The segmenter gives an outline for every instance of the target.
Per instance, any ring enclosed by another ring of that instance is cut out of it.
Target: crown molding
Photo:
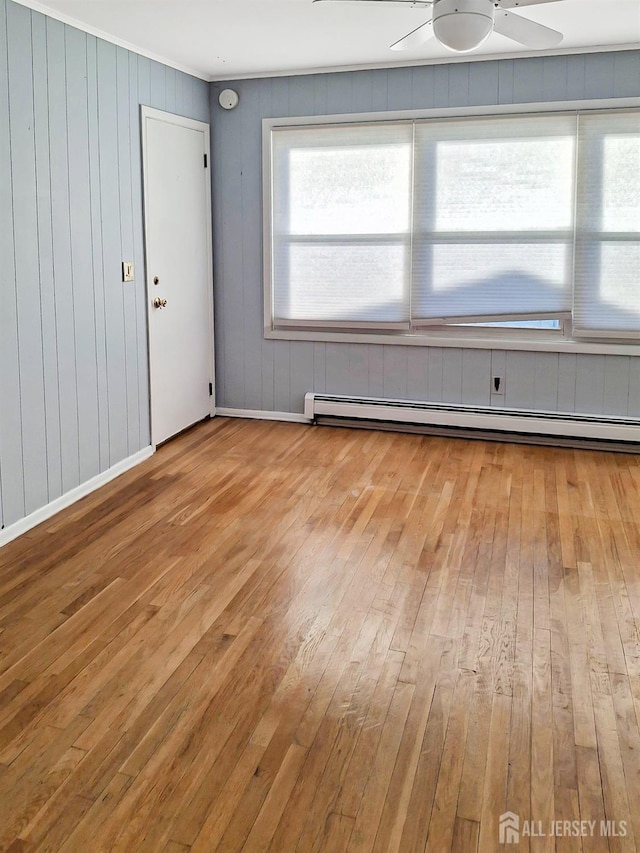
[[[511,60],[530,58],[542,58],[552,56],[564,56],[598,53],[607,53],[640,50],[640,42],[592,46],[569,49],[559,48],[541,51],[518,51],[503,53],[480,55],[455,55],[421,60],[415,59],[400,61],[299,69],[277,70],[220,75],[214,74],[208,78],[210,82],[218,83],[241,80],[287,77],[358,71],[385,70],[426,66],[490,61]]]

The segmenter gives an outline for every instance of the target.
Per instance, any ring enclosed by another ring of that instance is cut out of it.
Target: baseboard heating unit
[[[304,416],[315,423],[390,430],[536,444],[584,447],[640,453],[640,420],[635,418],[525,410],[515,409],[335,395],[309,392],[305,396]]]

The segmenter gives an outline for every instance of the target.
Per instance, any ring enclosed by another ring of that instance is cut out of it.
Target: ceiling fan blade
[[[399,5],[397,4],[420,7],[428,7],[433,5],[438,0],[331,0],[331,2],[340,2],[347,5],[358,4],[365,2],[371,4],[388,5]],[[327,0],[312,0],[313,3],[320,2],[324,2]]]
[[[533,21],[514,14],[503,9],[497,9],[495,14],[494,31],[532,49],[548,49],[556,46],[563,40],[563,35],[557,31]]]
[[[507,9],[541,4],[551,2],[558,2],[558,0],[496,0],[499,8]]]
[[[431,19],[412,31],[407,35],[390,46],[390,49],[398,51],[409,50],[421,46],[432,37],[433,33]]]

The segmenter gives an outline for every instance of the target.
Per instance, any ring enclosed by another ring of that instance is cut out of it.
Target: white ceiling
[[[431,15],[425,8],[401,4],[323,2],[314,4],[309,0],[17,0],[92,32],[210,80],[343,68],[385,67],[456,58],[434,40],[418,49],[400,54],[389,50],[389,45],[422,23]],[[556,53],[640,45],[640,0],[560,0],[516,10],[521,15],[564,32],[565,37],[560,47],[548,53]],[[495,33],[478,51],[464,57],[520,54],[517,44]]]

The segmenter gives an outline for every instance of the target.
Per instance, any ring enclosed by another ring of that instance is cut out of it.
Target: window
[[[411,224],[412,124],[406,124],[299,128],[274,133],[272,153],[274,168],[273,203],[273,247],[274,319],[277,325],[355,325],[364,323],[401,329],[408,323],[411,258]]]
[[[571,292],[573,220],[573,190],[575,117],[534,116],[521,118],[470,119],[423,122],[416,125],[416,185],[414,207],[413,276],[412,316],[416,325],[493,320],[539,319],[567,316],[571,308]]]
[[[573,336],[628,338],[640,335],[640,111],[611,111],[586,113],[567,112],[271,127],[267,136],[270,158],[266,231],[267,329],[284,329],[371,332],[417,336],[448,327],[453,334],[468,334],[482,327],[484,333],[558,334],[573,322]]]
[[[574,296],[574,333],[595,337],[640,337],[640,112],[584,115],[580,121],[579,148],[578,214],[576,245],[576,284]]]

